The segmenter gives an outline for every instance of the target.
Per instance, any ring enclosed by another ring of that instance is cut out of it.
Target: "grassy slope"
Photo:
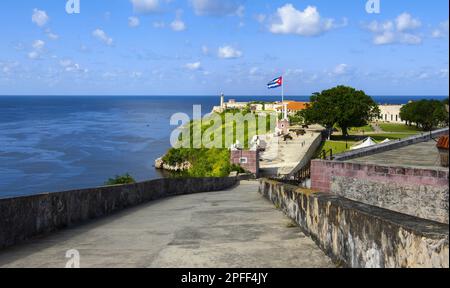
[[[199,177],[221,177],[228,176],[231,171],[238,171],[243,172],[237,167],[229,164],[230,154],[227,148],[219,149],[214,148],[210,149],[203,148],[201,149],[175,149],[173,148],[169,150],[163,159],[167,163],[173,165],[177,163],[182,163],[186,161],[190,162],[192,164],[192,168],[188,171],[180,174],[180,176]],[[228,123],[222,124],[220,128],[216,128],[222,132],[222,143],[224,148],[225,142],[225,136],[236,141],[236,129],[244,129],[244,139],[238,139],[243,145],[245,142],[245,148],[248,149],[248,143],[254,136],[267,131],[260,125],[265,125],[269,131],[273,131],[274,127],[270,128],[270,119],[268,116],[265,123],[260,123],[258,122],[257,127],[248,127],[248,125],[243,123],[231,124],[233,123]],[[213,125],[204,119],[201,127],[202,135]],[[190,122],[191,131],[194,124]],[[232,130],[234,135],[230,135]],[[224,119],[223,114],[221,119]],[[193,134],[191,133],[191,139]]]
[[[402,124],[379,124],[380,128],[385,132],[400,133],[416,133],[421,132],[421,129],[418,128],[413,126],[409,126]]]

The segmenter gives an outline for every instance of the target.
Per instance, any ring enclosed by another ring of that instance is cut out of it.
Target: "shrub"
[[[115,178],[109,178],[108,181],[105,182],[105,185],[109,186],[118,185],[131,184],[136,183],[135,179],[129,174],[128,173],[126,174],[120,176],[120,175],[115,176]]]

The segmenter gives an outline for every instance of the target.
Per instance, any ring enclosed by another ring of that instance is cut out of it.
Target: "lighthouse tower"
[[[224,110],[225,109],[224,104],[225,106],[224,99],[224,95],[225,94],[221,93],[221,97],[220,104],[221,109]]]

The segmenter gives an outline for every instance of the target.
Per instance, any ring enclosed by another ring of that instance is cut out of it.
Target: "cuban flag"
[[[283,85],[283,77],[278,77],[267,84],[268,89],[272,89],[280,87]]]

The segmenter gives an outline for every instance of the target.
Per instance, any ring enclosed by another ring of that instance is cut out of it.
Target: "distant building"
[[[293,102],[289,102],[287,108],[289,113],[294,113],[300,111],[306,110],[309,106],[309,103],[307,102],[299,102],[291,101]]]
[[[441,164],[442,167],[449,167],[449,136],[444,136],[440,137],[438,142],[436,146],[437,146],[439,152]]]
[[[401,117],[400,116],[400,111],[403,106],[404,105],[379,105],[380,113],[381,114],[379,119],[377,119],[381,122],[391,123],[406,124],[406,121],[402,121]]]
[[[288,114],[294,114],[298,112],[306,109],[309,107],[309,103],[307,102],[287,101],[282,102],[284,103],[279,102],[275,104],[274,105],[274,109],[279,112],[283,112],[285,104],[286,106],[287,104],[287,110]]]
[[[277,122],[277,128],[276,130],[277,134],[287,135],[289,133],[290,123],[288,119],[282,119]]]
[[[213,112],[217,113],[221,113],[228,109],[243,109],[247,107],[248,103],[246,102],[236,102],[236,100],[235,99],[231,99],[227,102],[225,102],[224,98],[224,94],[222,93],[220,97],[220,106],[217,106],[213,107]]]

